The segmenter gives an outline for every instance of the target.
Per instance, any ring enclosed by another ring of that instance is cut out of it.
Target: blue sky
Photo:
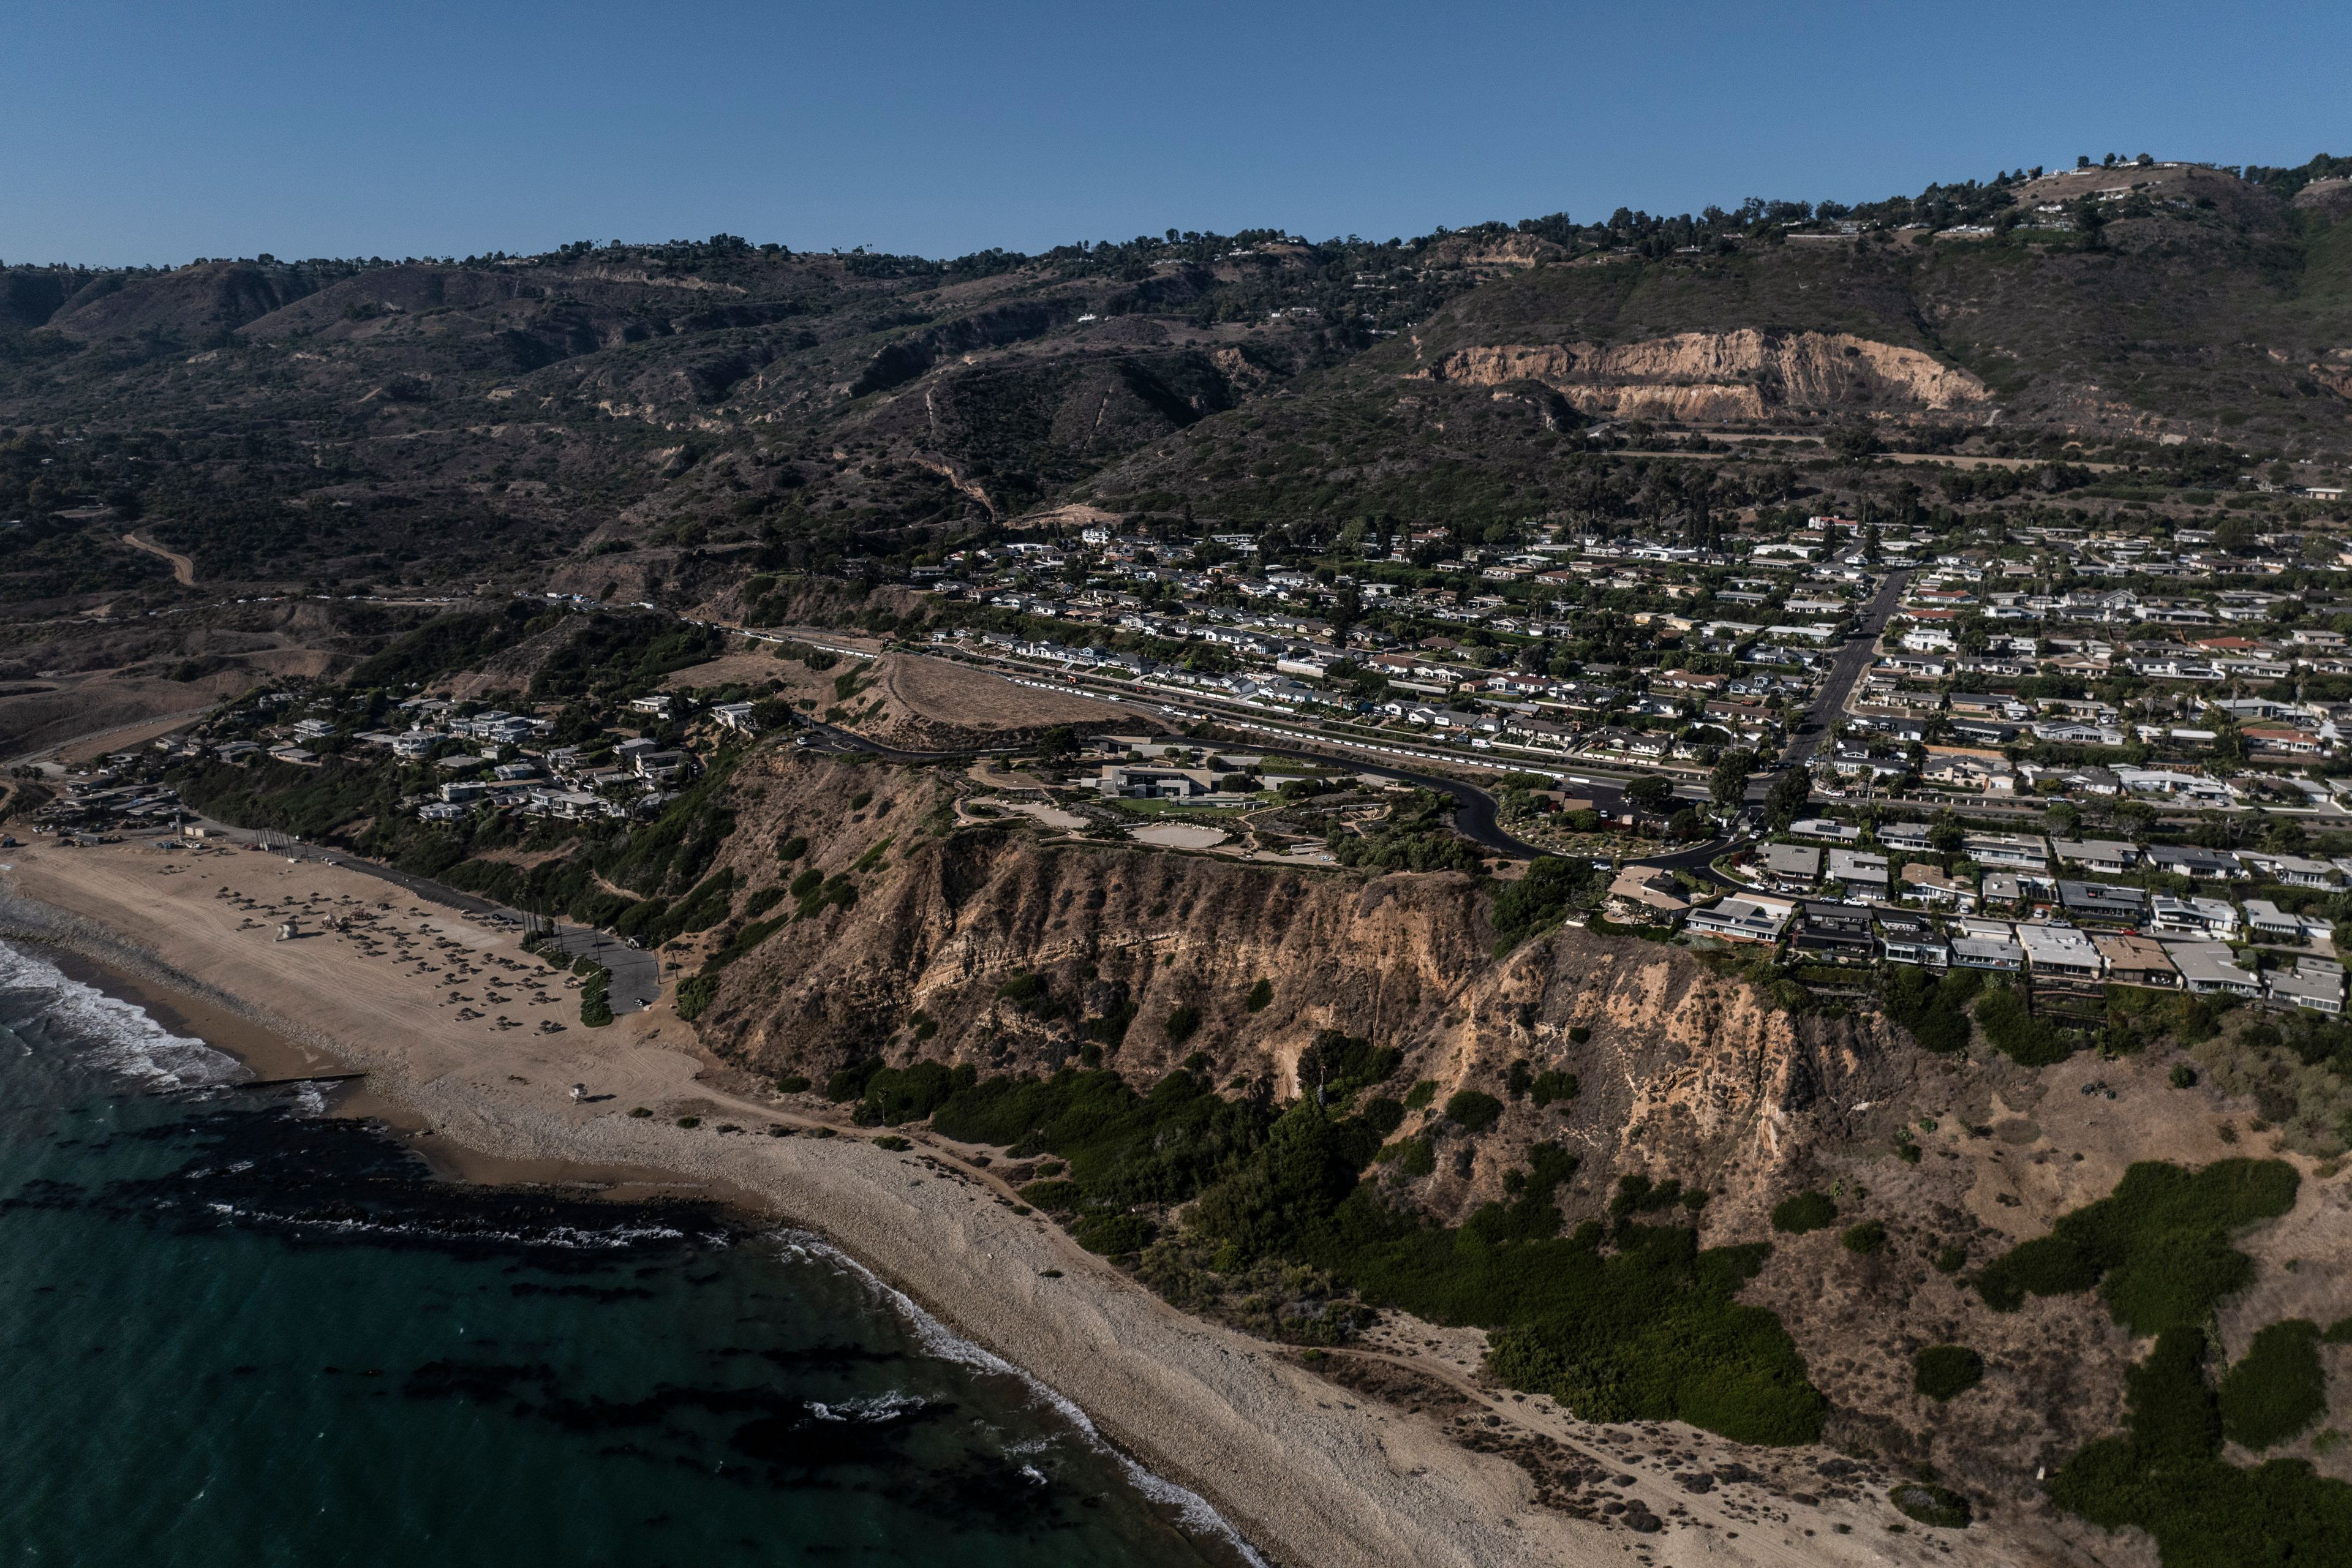
[[[1750,196],[1863,200],[2086,153],[2285,163],[2352,146],[2342,83],[2352,5],[1888,5],[1281,4],[1163,5],[666,4],[246,4],[13,0],[0,18],[0,260],[163,264],[206,255],[415,255],[541,250],[570,239],[698,237],[720,230],[809,249],[858,246],[940,255],[1191,228],[1265,227],[1379,237],[1562,210],[1590,219],[1622,205],[1674,213]]]

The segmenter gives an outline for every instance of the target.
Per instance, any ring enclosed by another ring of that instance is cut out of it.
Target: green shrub
[[[1527,1060],[1514,1060],[1508,1067],[1506,1079],[1507,1096],[1510,1100],[1517,1101],[1527,1098],[1532,1087],[1534,1075],[1531,1066]]]
[[[1369,1039],[1349,1036],[1336,1029],[1319,1030],[1299,1058],[1296,1074],[1302,1088],[1310,1084],[1319,1087],[1334,1101],[1342,1100],[1358,1090],[1388,1081],[1402,1064],[1402,1052],[1393,1047],[1375,1047]]]
[[[2253,1261],[2230,1245],[2230,1237],[2246,1226],[2287,1213],[2294,1205],[2300,1177],[2284,1162],[2235,1159],[2217,1163],[2194,1174],[2168,1163],[2144,1162],[2131,1165],[2111,1196],[2060,1217],[2050,1235],[2021,1244],[1980,1270],[1975,1284],[1981,1297],[1995,1311],[2015,1310],[2028,1293],[2045,1297],[2098,1288],[2115,1319],[2141,1336],[2206,1322],[2219,1302],[2252,1279]]]
[[[912,1148],[912,1142],[905,1137],[894,1134],[884,1134],[876,1137],[871,1141],[876,1147],[891,1152],[905,1152]]]
[[[1264,1011],[1274,1000],[1274,990],[1270,980],[1261,977],[1253,986],[1247,995],[1245,1004],[1247,1011],[1254,1013]]]
[[[1940,1272],[1947,1274],[1957,1274],[1966,1266],[1968,1256],[1964,1247],[1956,1244],[1948,1244],[1939,1249],[1934,1260],[1934,1266]]]
[[[951,1068],[937,1061],[922,1060],[900,1068],[883,1068],[870,1075],[861,1088],[856,1119],[861,1125],[897,1125],[927,1118],[959,1091],[974,1086],[978,1070],[968,1063]]]
[[[1172,1009],[1164,1021],[1163,1029],[1166,1037],[1171,1044],[1180,1044],[1191,1038],[1200,1026],[1201,1015],[1197,1007],[1190,1004],[1182,1004]]]
[[[696,1116],[685,1116],[677,1119],[677,1125],[682,1129],[691,1130],[697,1128],[700,1125],[700,1119]]]
[[[2329,1325],[2323,1334],[2324,1342],[2330,1343],[2344,1343],[2352,1342],[2352,1317],[2347,1317]]]
[[[1150,1242],[1155,1230],[1150,1222],[1140,1216],[1128,1214],[1097,1212],[1083,1215],[1072,1228],[1072,1236],[1085,1250],[1106,1256],[1117,1256],[1137,1251]]]
[[[591,963],[588,980],[580,992],[582,1023],[587,1027],[603,1027],[614,1022],[614,1016],[610,1008],[608,994],[609,971]]]
[[[1589,1026],[1576,1026],[1569,1029],[1569,1037],[1573,1044],[1583,1044],[1589,1042],[1592,1034]]]
[[[775,1081],[775,1088],[780,1093],[790,1094],[804,1092],[812,1087],[812,1080],[803,1075],[790,1074],[779,1077]]]
[[[1610,1214],[1620,1217],[1635,1213],[1653,1213],[1672,1207],[1682,1202],[1685,1196],[1678,1179],[1669,1178],[1654,1186],[1647,1175],[1637,1173],[1622,1176],[1608,1207]]]
[[[2023,1067],[2046,1067],[2064,1060],[2074,1052],[2074,1041],[2065,1034],[2032,1016],[2027,1001],[2014,989],[1997,987],[1986,993],[1977,1005],[1976,1016],[1990,1043]]]
[[[1788,1234],[1801,1234],[1827,1227],[1835,1222],[1837,1215],[1836,1204],[1827,1194],[1808,1189],[1783,1200],[1772,1209],[1771,1223],[1775,1230]]]
[[[1444,1109],[1445,1116],[1467,1131],[1475,1133],[1492,1126],[1501,1114],[1503,1104],[1494,1097],[1475,1089],[1462,1089],[1449,1097]]]
[[[1972,1037],[1967,1008],[1982,985],[1981,973],[1966,969],[1949,969],[1938,980],[1915,965],[1895,966],[1885,979],[1881,1000],[1889,1016],[1906,1029],[1926,1048],[1946,1054],[1965,1051]]]
[[[2170,1070],[2168,1078],[2171,1087],[2177,1089],[2184,1089],[2195,1087],[2199,1080],[2199,1075],[2193,1067],[2184,1063],[2175,1065]]]
[[[757,919],[787,897],[785,889],[780,885],[772,885],[755,890],[747,900],[742,912],[746,919]]]
[[[829,1076],[824,1089],[825,1098],[837,1103],[859,1099],[864,1093],[867,1082],[882,1070],[885,1064],[880,1057],[873,1056],[835,1071]]]
[[[718,982],[717,976],[710,974],[697,974],[680,983],[677,992],[675,1005],[677,1016],[683,1021],[691,1022],[704,1012],[714,998]]]
[[[1896,1510],[1916,1522],[1940,1528],[1965,1529],[1972,1522],[1972,1510],[1966,1498],[1941,1486],[1921,1481],[1902,1482],[1889,1490],[1889,1501]]]
[[[806,838],[798,835],[793,835],[782,840],[776,848],[779,859],[787,863],[799,859],[807,852],[808,845]]]
[[[1409,1110],[1423,1110],[1431,1104],[1440,1085],[1436,1079],[1423,1079],[1416,1082],[1405,1096],[1404,1103]]]
[[[1066,1179],[1051,1179],[1032,1183],[1019,1191],[1019,1196],[1032,1206],[1050,1214],[1076,1212],[1084,1202],[1085,1193],[1076,1182]]]
[[[1433,1145],[1428,1138],[1414,1138],[1394,1146],[1400,1151],[1396,1162],[1399,1170],[1410,1177],[1424,1177],[1433,1173],[1435,1167]]]
[[[1946,1344],[1924,1348],[1915,1358],[1915,1390],[1920,1394],[1942,1403],[1977,1385],[1982,1379],[1985,1365],[1980,1355],[1969,1347]]]
[[[1492,916],[1498,954],[1528,936],[1556,926],[1572,910],[1595,905],[1605,886],[1588,859],[1546,855],[1536,858],[1518,879],[1508,884],[1496,897]]]
[[[1536,1074],[1529,1088],[1529,1099],[1539,1108],[1573,1100],[1581,1089],[1576,1074],[1559,1070],[1546,1069]]]
[[[1368,1100],[1360,1108],[1358,1114],[1383,1138],[1392,1133],[1402,1124],[1406,1115],[1405,1108],[1398,1101],[1382,1096]]]
[[[2326,1412],[2326,1383],[2319,1350],[2322,1335],[2318,1325],[2306,1320],[2294,1319],[2272,1324],[2256,1334],[2244,1357],[2228,1370],[2219,1384],[2219,1403],[2225,1436],[2249,1448],[2258,1450],[2286,1441],[2300,1434]]]
[[[1887,1237],[1883,1223],[1874,1218],[1864,1220],[1844,1230],[1841,1236],[1841,1244],[1846,1250],[1860,1255],[1867,1255],[1877,1252],[1885,1247]]]

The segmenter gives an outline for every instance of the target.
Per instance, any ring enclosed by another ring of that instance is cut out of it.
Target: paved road
[[[1881,588],[1865,611],[1859,629],[1841,647],[1815,701],[1807,711],[1782,754],[1789,763],[1801,765],[1811,761],[1831,724],[1835,722],[1857,680],[1872,661],[1878,638],[1892,614],[1911,574],[1907,569],[1890,572]]]

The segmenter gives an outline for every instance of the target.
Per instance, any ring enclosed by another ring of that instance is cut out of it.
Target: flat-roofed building
[[[2139,986],[2178,989],[2180,976],[2162,943],[2143,935],[2095,933],[2090,939],[2106,964],[2106,976],[2113,983]]]
[[[2137,847],[2126,842],[2093,840],[2071,841],[2059,840],[2053,843],[2062,864],[2080,867],[2095,874],[2116,875],[2129,869],[2138,859]]]
[[[1792,919],[1796,906],[1788,900],[1752,897],[1729,897],[1710,907],[1691,910],[1685,926],[1689,932],[1738,942],[1769,943],[1777,942]]]
[[[2224,942],[2190,941],[2168,944],[2168,952],[2189,990],[2200,994],[2220,994],[2258,998],[2263,994],[2260,978],[2238,966],[2233,951]]]
[[[2015,928],[2016,941],[2024,952],[2029,967],[2037,979],[2096,982],[2103,976],[2105,963],[2086,934],[2070,926],[2036,923],[2021,923]]]
[[[2296,971],[2272,971],[2263,975],[2267,998],[2274,1005],[2291,1006],[2333,1016],[2341,1015],[2344,1007],[2345,980],[2340,968],[2336,973],[2305,973],[2299,964]]]
[[[2021,972],[2024,960],[2023,948],[2013,940],[1990,936],[1957,935],[1949,942],[1953,966],[2006,973]]]
[[[1889,860],[1883,856],[1833,847],[1827,854],[1827,878],[1846,889],[1849,895],[1859,893],[1884,900],[1889,888]]]
[[[2148,930],[2159,935],[2225,939],[2237,935],[2240,924],[2236,909],[2226,901],[2204,898],[2177,899],[2158,893],[2149,900]]]
[[[1950,947],[1927,919],[1895,910],[1880,910],[1876,916],[1881,955],[1888,962],[1943,968],[1950,963]]]
[[[2121,886],[2062,879],[2057,884],[2061,906],[2070,919],[2131,926],[2138,925],[2147,913],[2147,895],[2141,889]]]
[[[2048,857],[2043,841],[2039,837],[1986,834],[1966,834],[1964,837],[1964,853],[1982,866],[2040,871],[2047,869]]]
[[[1807,900],[1801,905],[1801,920],[1793,944],[1799,951],[1842,961],[1869,963],[1875,953],[1869,910],[1857,905]]]

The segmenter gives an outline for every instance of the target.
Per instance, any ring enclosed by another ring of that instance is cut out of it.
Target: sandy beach
[[[1990,1531],[1891,1533],[1884,1488],[1813,1505],[1790,1495],[1835,1492],[1814,1475],[1826,1452],[1746,1449],[1679,1426],[1597,1427],[1475,1384],[1479,1334],[1391,1321],[1362,1359],[1451,1391],[1421,1414],[1351,1392],[1283,1350],[1175,1311],[1037,1215],[1018,1215],[1003,1183],[942,1142],[894,1153],[854,1131],[826,1139],[770,1134],[825,1124],[819,1102],[732,1093],[666,1004],[596,1030],[580,1025],[576,993],[514,938],[346,869],[250,851],[162,849],[136,843],[78,850],[42,845],[10,851],[0,879],[0,931],[45,939],[105,968],[108,986],[247,1061],[261,1077],[363,1070],[367,1081],[336,1095],[338,1110],[381,1117],[444,1171],[470,1179],[656,1186],[748,1205],[824,1237],[941,1321],[1057,1391],[1150,1470],[1206,1498],[1270,1562],[1307,1565],[2041,1562]],[[1526,1468],[1457,1442],[1446,1420],[1491,1442],[1538,1442],[1611,1471],[1647,1531],[1543,1507]],[[1747,1467],[1756,1482],[1695,1490],[1668,1479],[1670,1468]],[[307,935],[278,940],[288,910]]]

